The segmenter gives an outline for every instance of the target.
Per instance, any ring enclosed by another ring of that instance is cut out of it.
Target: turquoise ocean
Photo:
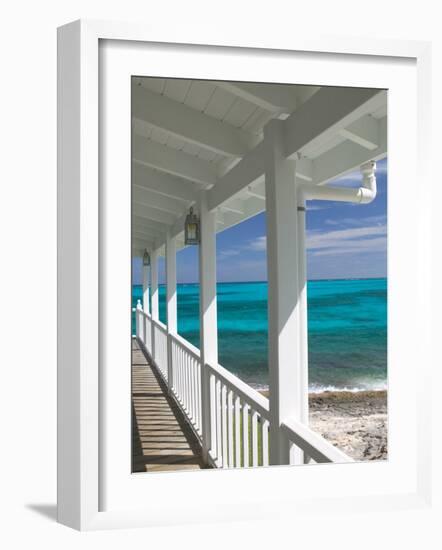
[[[329,280],[309,281],[307,286],[308,306],[309,386],[311,392],[349,390],[386,389],[387,383],[387,279]],[[265,388],[268,383],[267,350],[267,282],[250,282],[246,283],[217,283],[219,363],[255,388]],[[178,333],[199,348],[199,313],[198,284],[179,284],[177,288],[178,314]],[[159,286],[160,320],[166,324],[165,286]],[[142,299],[142,286],[134,285],[132,295],[134,308],[138,299]]]

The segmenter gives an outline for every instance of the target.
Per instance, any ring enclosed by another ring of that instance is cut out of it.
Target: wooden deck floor
[[[201,449],[198,441],[175,402],[167,394],[167,388],[155,369],[150,365],[135,339],[133,339],[132,350],[132,393],[133,421],[132,426],[133,436],[132,463],[134,472],[144,472],[186,470],[192,470],[204,468],[201,456]]]

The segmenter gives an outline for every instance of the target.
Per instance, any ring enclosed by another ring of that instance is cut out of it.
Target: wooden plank
[[[134,472],[147,472],[181,470],[192,470],[205,468],[202,458],[200,443],[175,401],[167,395],[167,387],[161,378],[148,361],[134,339],[132,354],[132,394],[133,414],[132,467]]]

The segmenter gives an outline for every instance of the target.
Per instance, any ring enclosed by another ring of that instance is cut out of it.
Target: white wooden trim
[[[132,176],[134,184],[149,189],[167,197],[179,198],[185,201],[193,202],[197,200],[198,192],[202,185],[200,185],[185,179],[177,177],[161,172],[150,167],[133,161],[132,166]]]
[[[354,461],[336,447],[331,444],[321,436],[309,428],[304,423],[292,418],[286,420],[281,424],[281,428],[285,431],[290,440],[305,451],[311,458],[317,462],[349,463]]]
[[[153,321],[159,321],[159,302],[158,279],[158,249],[152,249],[151,256],[151,301],[152,311],[151,313]],[[154,325],[154,323],[151,324]]]
[[[377,105],[382,105],[383,99],[386,92],[370,89],[324,87],[314,94],[308,101],[303,104],[284,122],[285,144],[285,156],[289,159],[301,151],[305,153],[310,148],[314,148],[319,139],[323,139],[341,129],[348,127],[351,123],[372,110]]]
[[[276,85],[272,86],[265,84],[242,82],[235,82],[219,81],[217,84],[241,98],[251,102],[260,107],[273,113],[281,114],[284,113],[290,113],[295,109],[297,104],[295,90],[288,90],[285,87]]]
[[[273,120],[265,127],[266,209],[268,293],[268,343],[270,430],[270,464],[290,464],[289,445],[288,440],[284,438],[279,427],[284,418],[293,417],[300,418],[302,407],[300,402],[302,377],[299,352],[301,330],[300,326],[298,288],[299,269],[298,249],[298,224],[296,215],[297,201],[295,182],[295,163],[286,158],[286,142],[283,121]]]
[[[143,311],[147,314],[151,313],[150,312],[150,303],[149,296],[150,292],[149,283],[149,276],[150,266],[145,266],[144,264],[142,269],[143,271]]]
[[[155,127],[166,130],[178,137],[214,152],[229,156],[241,156],[254,147],[257,138],[249,133],[217,120],[169,98],[154,93],[141,86],[132,86],[132,107],[135,118],[139,118]]]
[[[201,191],[199,205],[200,227],[199,268],[200,334],[201,376],[202,440],[204,461],[208,460],[212,440],[211,431],[212,427],[210,395],[210,376],[205,363],[218,363],[217,305],[216,284],[216,243],[215,239],[216,221],[215,212],[208,209],[208,199],[206,191]]]
[[[134,203],[150,205],[151,203],[157,209],[176,216],[181,214],[186,205],[182,200],[176,198],[166,197],[144,187],[134,184],[132,186],[132,196]]]
[[[160,144],[152,140],[134,134],[132,157],[134,161],[157,169],[172,175],[181,177],[205,185],[214,185],[217,178],[216,170],[213,164],[196,157]]]
[[[167,332],[168,338],[167,343],[168,365],[168,384],[169,392],[173,386],[172,349],[172,343],[171,336],[177,333],[177,292],[176,269],[176,243],[175,238],[168,233],[166,240],[166,271],[167,293],[166,301],[167,313]]]

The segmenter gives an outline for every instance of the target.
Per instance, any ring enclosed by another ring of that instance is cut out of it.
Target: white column
[[[143,309],[145,313],[150,313],[149,294],[149,266],[147,266],[143,265]]]
[[[136,328],[136,337],[139,338],[140,338],[141,334],[140,329],[140,311],[142,311],[142,307],[141,302],[138,298],[135,312]]]
[[[152,330],[151,339],[151,354],[153,359],[155,360],[155,321],[158,321],[159,317],[159,307],[158,284],[158,250],[153,250],[151,256],[151,303],[152,307],[151,318],[151,326]]]
[[[158,250],[153,250],[151,256],[151,291],[152,319],[159,320],[159,305],[158,282]]]
[[[306,257],[306,202],[301,192],[297,193],[298,200],[297,207],[298,229],[298,278],[299,300],[299,328],[300,332],[299,353],[300,385],[298,393],[298,397],[300,404],[300,419],[304,424],[309,425],[308,378],[308,327],[307,304],[307,280]],[[305,461],[308,461],[308,457],[304,456]]]
[[[201,363],[201,394],[202,416],[202,434],[203,458],[207,463],[209,451],[211,447],[211,420],[210,385],[210,377],[204,365],[209,364],[218,364],[217,306],[216,283],[216,243],[215,234],[216,222],[215,211],[209,211],[207,203],[207,192],[202,191],[200,195],[199,207],[200,225],[199,267],[200,311],[200,341]]]
[[[295,162],[285,159],[284,137],[282,121],[273,120],[264,129],[265,151],[267,238],[268,289],[269,371],[270,444],[270,464],[302,463],[303,459],[302,452],[291,450],[290,443],[280,430],[281,423],[284,419],[292,417],[300,419],[302,415],[300,349],[299,280],[298,240],[299,236],[296,189],[295,184]]]
[[[175,335],[177,332],[177,303],[176,280],[176,240],[168,232],[166,240],[166,271],[167,293],[167,329],[168,335],[167,346],[168,358],[167,356],[168,366],[168,384],[169,392],[173,387],[172,342],[171,335]]]

